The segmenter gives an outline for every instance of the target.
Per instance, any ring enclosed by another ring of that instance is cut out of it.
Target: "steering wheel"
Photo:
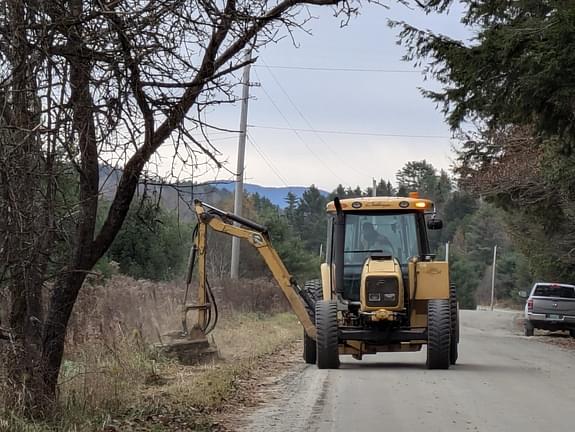
[[[382,248],[384,251],[385,252],[390,252],[392,256],[397,257],[396,254],[395,248],[394,247],[390,240],[386,238],[385,238],[379,242],[382,246]]]

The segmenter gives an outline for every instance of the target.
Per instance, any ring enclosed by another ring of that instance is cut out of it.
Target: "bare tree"
[[[125,218],[143,172],[148,168],[162,145],[174,147],[181,162],[192,167],[205,157],[219,165],[217,148],[208,141],[213,127],[206,121],[206,110],[214,105],[235,102],[236,71],[244,66],[241,53],[245,48],[257,49],[304,26],[312,17],[310,6],[331,5],[344,22],[357,11],[358,3],[341,0],[0,0],[0,284],[8,293],[8,323],[4,324],[12,346],[4,352],[8,374],[15,399],[33,415],[44,412],[56,399],[57,383],[63,354],[66,329],[75,302],[87,274],[109,248]],[[97,213],[101,196],[100,168],[102,163],[121,165],[122,175],[102,226],[97,229]]]

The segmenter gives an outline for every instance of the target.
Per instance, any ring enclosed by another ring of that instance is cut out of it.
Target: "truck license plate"
[[[557,320],[560,319],[560,316],[556,314],[549,314],[548,317],[549,319],[553,319]]]

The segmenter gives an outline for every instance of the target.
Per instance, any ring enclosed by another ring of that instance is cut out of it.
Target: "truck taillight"
[[[527,309],[528,311],[532,311],[533,309],[533,299],[529,299],[527,302]]]

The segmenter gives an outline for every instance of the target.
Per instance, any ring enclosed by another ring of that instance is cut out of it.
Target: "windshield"
[[[550,297],[575,298],[575,291],[574,287],[570,286],[562,285],[556,285],[552,284],[550,285],[538,284],[535,289],[533,296]]]
[[[372,255],[390,255],[396,258],[402,266],[406,265],[410,257],[420,255],[416,219],[417,215],[413,213],[384,214],[346,214],[344,257],[344,297],[353,300],[359,299],[359,289],[362,266],[366,259]]]
[[[360,215],[350,214],[346,216],[345,263],[353,263],[362,264],[368,256],[375,254],[391,255],[398,259],[401,264],[406,264],[410,257],[419,255],[419,250],[415,214],[411,213],[398,214]]]

